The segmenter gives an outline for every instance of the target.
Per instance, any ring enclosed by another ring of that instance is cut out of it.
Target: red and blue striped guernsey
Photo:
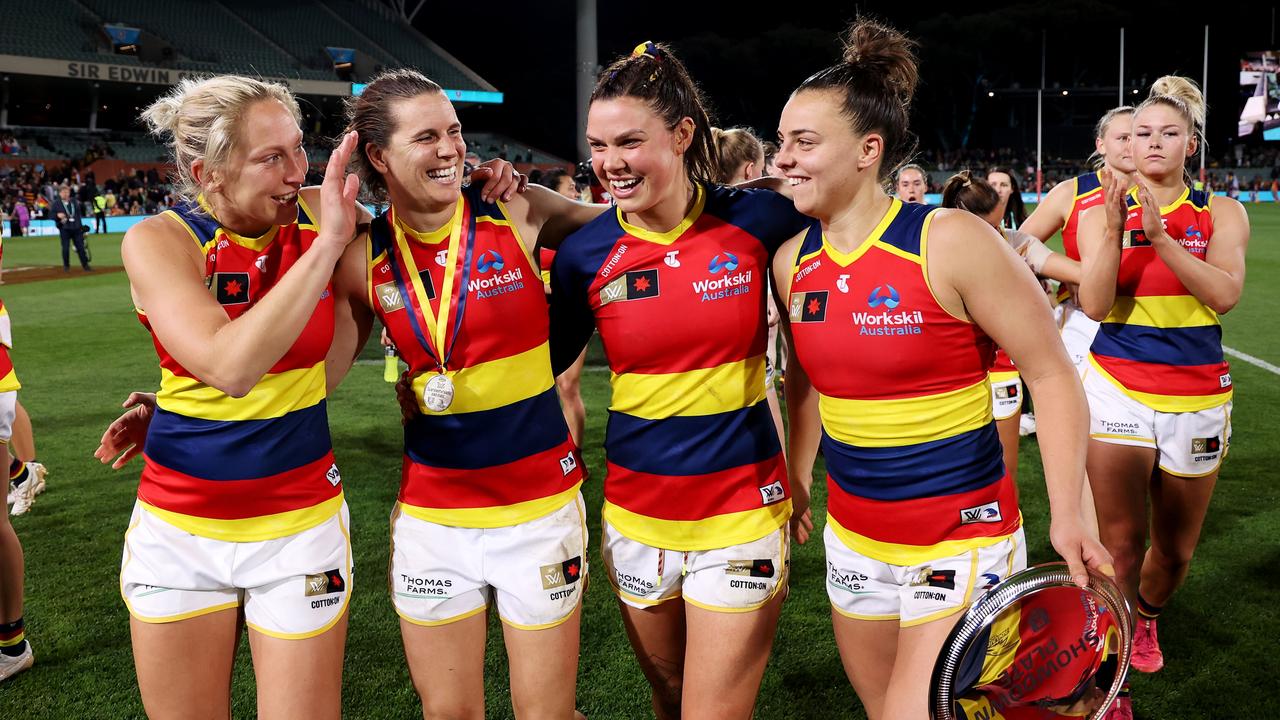
[[[828,520],[839,538],[855,551],[888,564],[910,565],[996,543],[1017,531],[1021,522],[1014,485],[1005,470],[993,417],[988,372],[994,351],[993,343],[974,323],[952,316],[937,302],[930,287],[927,269],[928,234],[935,208],[893,200],[885,216],[863,244],[847,255],[830,245],[819,227],[811,228],[796,256],[789,299],[789,318],[797,357],[818,393],[823,432],[821,443],[828,471]]]
[[[243,398],[232,397],[198,379],[176,361],[152,332],[162,374],[155,415],[150,425],[138,498],[143,508],[191,534],[229,541],[250,542],[287,536],[318,525],[338,512],[344,499],[331,447],[326,410],[325,359],[334,333],[334,308],[331,289],[325,288],[299,338]],[[164,214],[185,226],[205,257],[205,276],[211,292],[232,321],[262,299],[310,246],[319,231],[300,197],[296,224],[275,227],[259,238],[245,238],[225,229],[197,204],[182,204]],[[151,331],[144,311],[139,311],[140,321]]]
[[[1136,189],[1130,191],[1113,307],[1101,324],[1090,350],[1091,365],[1130,397],[1159,412],[1192,412],[1221,406],[1232,398],[1233,388],[1228,364],[1224,359],[1218,315],[1192,294],[1158,255],[1143,231],[1143,208],[1137,200]],[[1208,193],[1188,189],[1170,206],[1159,208],[1168,235],[1196,259],[1204,262],[1214,230]]]
[[[654,547],[686,551],[718,548],[762,538],[785,523],[791,511],[783,454],[765,401],[766,277],[770,253],[813,221],[798,213],[790,201],[771,191],[698,186],[690,213],[671,231],[657,234],[628,224],[619,211],[604,214],[566,239],[557,252],[552,272],[553,359],[557,369],[569,366],[585,343],[593,325],[598,327],[611,373],[612,399],[605,443],[607,462],[604,517],[622,535]]]
[[[581,463],[558,402],[548,348],[548,306],[538,269],[503,205],[481,201],[478,187],[464,188],[451,222],[436,232],[418,233],[398,221],[394,208],[374,222],[370,233],[368,283],[371,304],[411,371],[421,414],[405,426],[402,478],[399,500],[404,513],[430,522],[459,527],[502,527],[528,521],[555,511],[575,498],[581,481]],[[437,373],[437,364],[419,340],[413,323],[424,323],[421,302],[428,301],[433,316],[438,314],[446,287],[451,291],[450,314],[443,318],[451,351],[445,369],[456,391],[451,405],[438,413],[427,408],[421,395],[428,379]],[[462,247],[474,215],[475,235],[470,253]],[[467,295],[460,326],[455,324],[460,297]],[[449,240],[453,233],[460,235],[456,245]]]
[[[1100,173],[1097,171],[1076,177],[1073,181],[1075,193],[1072,205],[1062,231],[1063,250],[1067,257],[1078,262],[1081,258],[1077,238],[1080,216],[1084,210],[1104,202]],[[1067,286],[1064,282],[1059,288],[1058,297],[1059,303],[1071,296]]]

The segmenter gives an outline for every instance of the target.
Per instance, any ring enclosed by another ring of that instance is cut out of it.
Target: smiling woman
[[[155,718],[191,717],[192,708],[226,718],[240,613],[249,628],[261,717],[338,717],[352,563],[345,501],[329,438],[326,410],[325,358],[334,332],[334,305],[330,282],[335,265],[355,231],[357,179],[342,172],[356,139],[348,136],[332,155],[322,189],[301,189],[307,166],[296,103],[286,88],[240,76],[185,81],[143,113],[154,133],[170,141],[184,203],[133,227],[123,239],[122,253],[139,319],[152,333],[162,372],[137,500],[125,542],[120,587],[129,610],[138,683],[148,715]]]

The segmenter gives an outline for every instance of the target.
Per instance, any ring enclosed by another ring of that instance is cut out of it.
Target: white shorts
[[[1063,318],[1060,322],[1061,337],[1069,357],[1079,373],[1083,372],[1088,363],[1089,351],[1099,327],[1100,323],[1088,317],[1083,310],[1072,302],[1068,301],[1056,306]]]
[[[754,610],[769,602],[780,590],[786,588],[789,569],[789,532],[787,524],[760,539],[719,549],[696,551],[665,550],[647,545],[624,536],[604,520],[602,524],[602,552],[610,580],[619,598],[629,606],[644,609],[681,596],[688,602],[703,609],[725,612],[744,612]]]
[[[907,566],[894,565],[870,558],[851,549],[840,540],[828,522],[824,532],[827,567],[827,592],[833,608],[846,617],[865,620],[898,620],[902,627],[919,625],[946,617],[965,609],[976,601],[981,592],[1027,566],[1024,532],[1022,528],[1008,538],[995,544],[924,563]]]
[[[518,629],[535,630],[557,626],[567,620],[582,600],[587,578],[587,533],[584,504],[580,492],[575,499],[547,515],[515,525],[495,528],[473,528],[450,526],[425,521],[405,513],[398,502],[391,519],[390,589],[397,614],[417,625],[436,626],[454,622],[483,612],[494,599],[502,622]]]
[[[16,415],[17,391],[0,392],[0,444],[7,444],[11,438],[13,427]]]
[[[1101,442],[1156,449],[1159,469],[1172,475],[1187,477],[1201,477],[1218,471],[1231,443],[1231,401],[1217,407],[1194,412],[1172,413],[1157,411],[1125,394],[1091,366],[1085,371],[1083,383],[1090,409],[1090,437]]]
[[[302,639],[320,635],[336,624],[347,608],[354,581],[347,506],[344,502],[339,513],[317,526],[289,536],[257,542],[232,542],[193,535],[172,525],[136,503],[126,536],[121,569],[121,594],[132,616],[145,623],[167,623],[242,606],[248,627],[275,638]]]
[[[1020,415],[1023,402],[1024,389],[1019,375],[1009,379],[997,381],[993,378],[991,383],[993,415],[995,420],[1003,420]]]

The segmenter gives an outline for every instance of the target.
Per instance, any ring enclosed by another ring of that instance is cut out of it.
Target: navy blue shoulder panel
[[[792,201],[779,193],[763,188],[744,189],[720,185],[710,185],[705,188],[707,195],[704,211],[743,230],[757,239],[772,253],[785,242],[799,233],[815,221],[796,210]]]
[[[902,203],[897,214],[881,236],[880,241],[913,255],[920,255],[922,229],[927,217],[938,208],[934,206],[914,203]]]
[[[823,232],[820,222],[814,221],[807,230],[802,241],[799,251],[796,256],[795,264],[798,268],[802,259],[820,250],[823,245]]]
[[[221,225],[199,205],[193,202],[183,201],[171,208],[178,217],[196,236],[202,246],[212,240]]]
[[[1202,189],[1192,189],[1189,195],[1189,201],[1196,207],[1200,209],[1208,207],[1210,198],[1209,191]]]
[[[371,220],[369,231],[371,252],[371,256],[375,258],[384,252],[390,255],[394,254],[392,248],[393,240],[389,222],[389,213],[385,212]]]
[[[1101,186],[1100,180],[1097,172],[1092,172],[1076,177],[1076,197],[1093,191]]]
[[[472,183],[461,189],[463,194],[475,217],[492,217],[496,219],[507,219],[501,208],[494,202],[487,202],[481,199],[482,184],[478,183]]]

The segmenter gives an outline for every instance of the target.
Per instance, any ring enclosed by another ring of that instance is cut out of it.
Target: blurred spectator
[[[572,175],[563,168],[555,168],[542,173],[536,181],[531,177],[531,181],[548,188],[572,200],[579,200],[580,193]]]

